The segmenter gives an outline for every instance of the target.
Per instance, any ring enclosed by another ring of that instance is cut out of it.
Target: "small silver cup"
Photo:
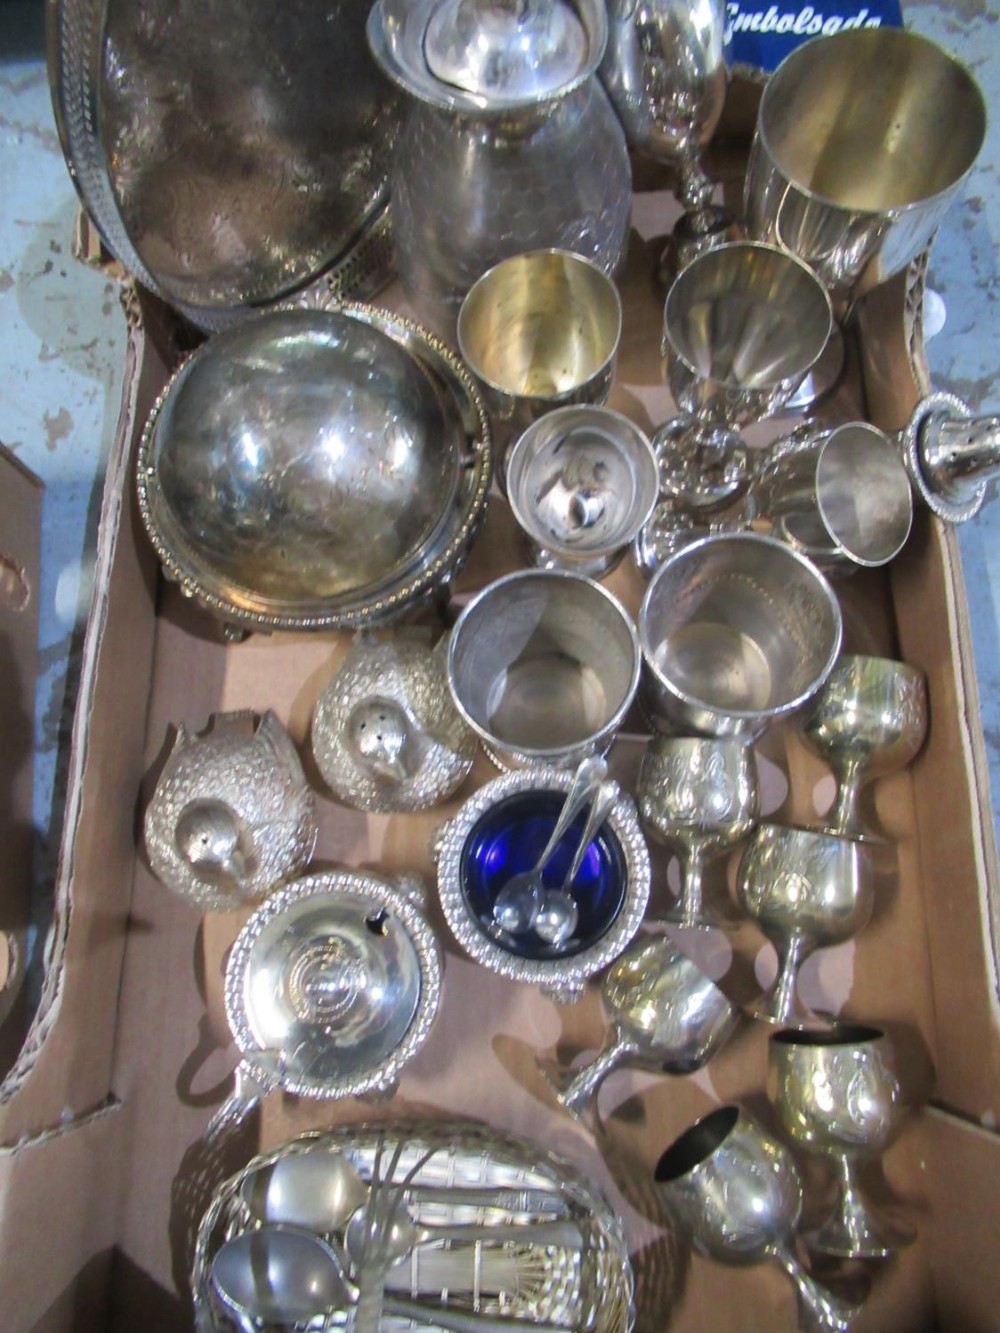
[[[577,254],[560,248],[526,252],[501,261],[475,282],[463,300],[458,316],[457,337],[460,352],[480,384],[494,427],[501,464],[498,478],[503,485],[503,450],[546,411],[573,403],[604,404],[611,390],[622,328],[622,302],[615,283],[598,265]]]
[[[838,658],[842,635],[842,617],[837,597],[826,578],[811,561],[777,540],[753,533],[713,534],[686,545],[665,560],[649,584],[639,611],[638,628],[643,661],[643,699],[659,730],[709,736],[738,736],[751,742],[774,721],[799,709],[820,689]]]
[[[545,765],[567,768],[609,747],[637,691],[641,663],[635,627],[617,598],[593,580],[566,571],[525,570],[509,574],[488,585],[464,607],[452,631],[447,659],[448,681],[455,704],[492,759],[505,769]]]
[[[888,563],[903,549],[912,527],[914,503],[912,486],[899,450],[887,435],[865,422],[850,422],[834,428],[777,441],[763,457],[754,484],[754,498],[759,514],[771,521],[773,534],[804,554],[829,573],[850,572],[860,567],[876,567]]]
[[[565,569],[597,578],[611,571],[652,513],[658,494],[658,466],[649,439],[628,417],[602,406],[573,405],[553,410],[527,428],[511,450],[506,461],[508,499],[515,517],[526,535],[534,563],[545,568]]]

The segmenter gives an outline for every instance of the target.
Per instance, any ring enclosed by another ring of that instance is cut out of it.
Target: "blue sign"
[[[902,27],[902,16],[899,0],[869,0],[863,5],[848,0],[734,0],[727,0],[727,34],[731,63],[755,67],[769,73],[797,46],[806,40],[848,29],[868,27]]]

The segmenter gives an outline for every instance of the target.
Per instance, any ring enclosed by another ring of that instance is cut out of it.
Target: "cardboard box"
[[[33,805],[33,745],[38,654],[38,618],[42,484],[6,447],[0,445],[0,660],[5,681],[0,700],[0,841],[4,853],[0,875],[0,1075],[11,1067],[24,1039],[28,1013],[24,990],[31,911],[34,840]]]
[[[145,299],[130,332],[122,418],[110,464],[99,541],[97,597],[87,632],[50,975],[43,1009],[0,1098],[0,1323],[10,1333],[178,1332],[193,1326],[187,1287],[196,1229],[215,1186],[256,1152],[307,1128],[423,1112],[471,1114],[567,1155],[603,1184],[624,1217],[636,1264],[639,1330],[776,1330],[796,1326],[792,1287],[775,1268],[733,1269],[689,1256],[665,1227],[651,1178],[652,1164],[678,1133],[717,1102],[735,1099],[767,1119],[762,1090],[768,1030],[749,1023],[705,1071],[686,1079],[617,1073],[602,1090],[600,1133],[595,1137],[550,1105],[534,1064],[535,1052],[568,1054],[598,1045],[605,1027],[595,991],[570,1010],[484,971],[462,955],[433,905],[432,831],[492,772],[484,758],[449,805],[417,816],[371,817],[337,806],[318,783],[321,832],[315,863],[422,872],[447,958],[442,1008],[428,1044],[405,1072],[399,1094],[385,1106],[270,1098],[233,1138],[211,1149],[200,1136],[228,1089],[235,1058],[220,1003],[225,954],[245,914],[201,916],[153,880],[136,845],[140,814],[175,724],[199,731],[220,710],[275,708],[304,753],[312,704],[348,645],[346,634],[255,636],[233,645],[173,588],[164,586],[136,513],[131,475],[134,440],[176,355],[172,324],[161,308]],[[889,1187],[914,1213],[919,1242],[878,1268],[858,1331],[995,1328],[1000,1285],[990,1249],[1000,1177],[1000,1140],[993,1132],[999,1053],[991,909],[997,878],[960,567],[953,535],[925,515],[891,572],[857,576],[841,585],[849,649],[897,654],[928,672],[932,723],[927,746],[912,767],[877,784],[877,821],[891,840],[874,920],[856,941],[817,963],[803,983],[842,1002],[845,1015],[887,1026],[903,1054],[909,1091],[936,1104],[913,1118],[883,1164]],[[841,402],[888,428],[898,427],[926,385],[918,350],[919,270],[894,281],[867,302],[861,316],[859,372]],[[612,404],[649,428],[669,412],[658,350],[660,304],[651,281],[660,223],[666,232],[675,205],[664,193],[638,196],[625,293],[625,332]],[[822,771],[787,727],[767,736],[758,748],[782,819],[810,814],[830,792]],[[518,560],[515,526],[498,497],[458,584],[466,593]],[[615,769],[628,782],[642,747],[625,739],[613,751]],[[637,574],[622,566],[611,584],[634,609],[642,590]],[[656,851],[653,912],[662,901],[667,859]],[[736,965],[753,961],[758,942],[737,936]]]

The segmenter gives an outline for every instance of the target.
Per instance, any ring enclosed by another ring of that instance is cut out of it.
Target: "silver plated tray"
[[[340,0],[317,6],[305,0],[212,0],[199,6],[166,0],[55,0],[49,8],[49,68],[57,126],[71,176],[85,207],[112,253],[134,276],[204,329],[218,328],[246,307],[266,304],[307,284],[327,270],[343,295],[371,295],[391,275],[387,161],[397,122],[398,93],[374,64],[365,40],[366,0]]]

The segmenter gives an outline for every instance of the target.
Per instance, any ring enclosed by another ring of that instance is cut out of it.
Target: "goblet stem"
[[[791,1251],[781,1246],[775,1246],[771,1252],[773,1258],[777,1261],[796,1287],[799,1307],[799,1327],[809,1333],[848,1333],[861,1309],[861,1305],[838,1297],[808,1274]]]
[[[593,1061],[583,1067],[562,1087],[558,1087],[558,1076],[546,1073],[546,1077],[555,1090],[560,1104],[572,1115],[579,1116],[587,1107],[595,1096],[603,1080],[627,1059],[640,1054],[640,1049],[616,1023],[611,1029],[602,1049]]]
[[[836,1198],[829,1215],[817,1228],[806,1233],[805,1239],[808,1246],[818,1252],[840,1257],[865,1259],[884,1258],[915,1239],[915,1229],[881,1216],[872,1209],[857,1180],[858,1163],[850,1154],[836,1154],[837,1180]]]
[[[679,163],[680,175],[678,195],[687,216],[686,228],[690,237],[701,237],[718,228],[718,212],[712,207],[713,183],[703,169],[697,153],[690,153]]]
[[[700,849],[694,848],[681,861],[681,893],[673,918],[678,924],[687,927],[694,927],[706,924],[703,906],[703,886],[705,859],[704,853]]]
[[[780,1024],[793,1024],[796,1018],[797,1004],[797,983],[799,968],[812,950],[811,941],[800,932],[794,932],[788,939],[783,950],[779,947],[779,971],[777,980],[771,992],[764,998],[759,1007],[760,1016]]]
[[[848,837],[856,836],[863,832],[858,815],[858,802],[864,774],[864,764],[856,760],[844,760],[837,770],[838,783],[835,801],[827,819],[826,826],[829,831],[838,835]]]

